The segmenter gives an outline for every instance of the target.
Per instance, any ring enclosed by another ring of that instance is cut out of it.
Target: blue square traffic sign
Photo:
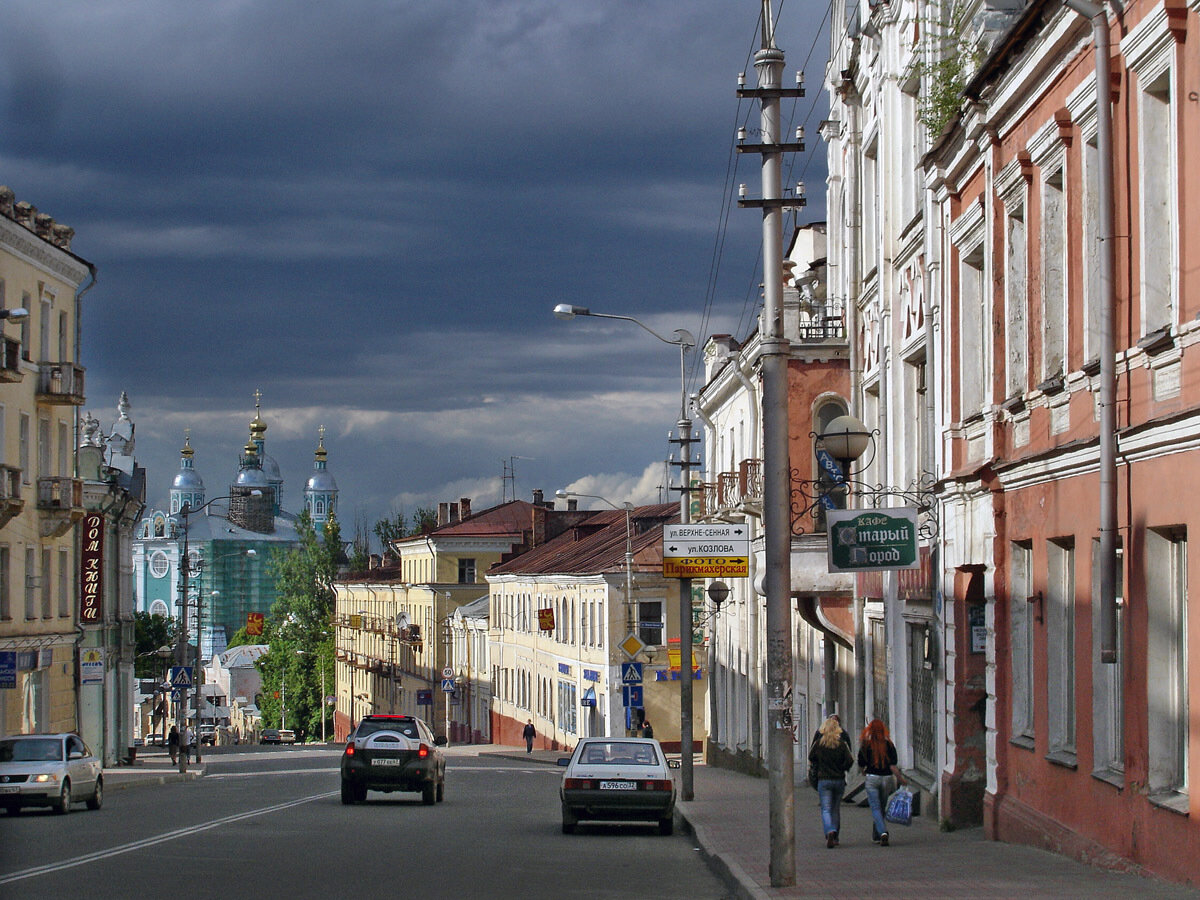
[[[642,663],[636,662],[625,662],[621,664],[621,682],[625,685],[637,685],[642,683],[643,679],[643,667]]]

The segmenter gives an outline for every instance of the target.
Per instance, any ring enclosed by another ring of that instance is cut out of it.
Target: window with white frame
[[[24,596],[25,618],[30,621],[36,618],[36,593],[38,582],[36,567],[36,549],[27,546],[25,553],[25,589]]]
[[[664,644],[663,605],[662,601],[640,601],[638,605],[638,636],[646,644],[652,646],[660,646]]]
[[[1011,730],[1013,742],[1032,749],[1034,744],[1034,640],[1035,602],[1032,575],[1032,544],[1025,542],[1011,544],[1010,573],[1010,604],[1009,608],[1012,686]]]
[[[1066,538],[1047,542],[1047,588],[1044,602],[1045,610],[1048,678],[1047,682],[1048,746],[1050,758],[1061,762],[1074,763],[1076,750],[1075,651],[1075,597],[1074,544],[1072,539]]]
[[[1152,798],[1159,802],[1185,801],[1188,788],[1187,750],[1189,739],[1187,620],[1187,533],[1184,527],[1150,529],[1146,533],[1146,599],[1148,620],[1154,624],[1147,634],[1147,678],[1148,780]]]
[[[41,556],[40,588],[41,602],[41,616],[45,619],[52,618],[54,612],[52,598],[51,566],[52,558],[50,549],[43,549]]]
[[[69,584],[71,571],[68,551],[60,548],[58,555],[57,577],[58,581],[58,616],[64,618],[71,615],[70,601],[71,595]]]
[[[558,690],[558,727],[563,731],[569,734],[577,734],[578,730],[577,715],[577,691],[575,683],[560,680],[557,684]]]
[[[1098,239],[1099,216],[1099,164],[1097,143],[1095,137],[1085,141],[1082,148],[1084,181],[1083,186],[1084,215],[1083,220],[1082,275],[1085,314],[1084,361],[1099,361],[1101,349],[1101,337],[1103,325],[1103,286],[1100,279],[1101,249]]]
[[[30,458],[31,420],[29,414],[21,412],[19,420],[19,451],[18,464],[22,471],[22,482],[27,485],[31,483]]]
[[[986,336],[989,332],[984,276],[984,255],[981,243],[963,255],[959,268],[959,298],[958,309],[960,396],[960,421],[979,414],[987,399],[986,377],[987,373],[986,359],[987,349]]]
[[[1041,243],[1042,265],[1042,351],[1041,380],[1047,381],[1063,374],[1066,355],[1065,341],[1067,305],[1066,300],[1067,278],[1066,213],[1063,168],[1056,168],[1044,178],[1042,185]]]
[[[1022,397],[1028,389],[1027,357],[1029,350],[1029,341],[1027,320],[1028,246],[1024,204],[1022,200],[1010,204],[1005,219],[1006,262],[1005,285],[1006,360],[1005,387],[1007,397]]]
[[[1170,71],[1164,71],[1143,87],[1139,94],[1139,126],[1142,158],[1146,163],[1138,167],[1140,182],[1140,251],[1141,259],[1142,333],[1147,334],[1174,325],[1175,246],[1177,235],[1177,223],[1175,193],[1174,136]]]

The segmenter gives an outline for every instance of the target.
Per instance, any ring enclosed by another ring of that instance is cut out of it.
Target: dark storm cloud
[[[756,295],[759,222],[754,212],[733,212],[728,233],[719,238],[731,138],[740,117],[758,114],[734,99],[735,78],[755,44],[758,3],[705,0],[693,3],[497,0],[449,4],[352,0],[331,5],[239,0],[184,4],[155,0],[10,0],[0,14],[0,105],[9,112],[0,132],[0,183],[77,230],[73,249],[99,266],[100,282],[84,299],[84,363],[88,366],[89,406],[103,413],[125,389],[134,402],[139,459],[150,468],[151,502],[162,503],[188,426],[212,492],[232,471],[261,387],[270,448],[285,468],[295,506],[321,423],[345,500],[377,517],[398,497],[436,499],[455,486],[499,482],[500,458],[526,455],[548,491],[591,472],[642,474],[647,461],[663,456],[678,406],[678,356],[632,326],[589,320],[556,322],[549,309],[563,301],[641,317],[667,336],[678,326],[700,332],[706,296],[720,305],[711,330],[735,330],[744,296]],[[799,66],[822,12],[793,9],[780,18],[780,42]],[[714,247],[722,248],[717,291],[710,288]],[[758,182],[753,166],[741,168],[734,181]],[[805,175],[815,196],[825,167]]]

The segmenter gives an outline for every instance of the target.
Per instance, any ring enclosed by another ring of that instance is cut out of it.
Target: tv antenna
[[[502,502],[507,502],[509,498],[508,490],[511,485],[512,491],[512,500],[516,500],[515,465],[515,460],[535,460],[535,458],[519,456],[511,456],[506,460],[502,458]]]

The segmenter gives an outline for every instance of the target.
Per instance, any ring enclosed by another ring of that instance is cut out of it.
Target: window
[[[902,429],[904,452],[903,467],[905,484],[917,484],[925,467],[926,401],[927,393],[925,356],[923,352],[917,357],[907,360],[903,368],[904,386],[904,419]]]
[[[40,418],[38,433],[38,477],[47,477],[55,474],[51,469],[51,424],[49,418]]]
[[[42,618],[47,619],[51,618],[53,614],[53,609],[51,585],[51,551],[47,549],[42,551],[40,583],[41,593],[41,612]]]
[[[1082,278],[1084,289],[1085,316],[1084,353],[1085,361],[1099,361],[1101,348],[1103,293],[1100,279],[1101,249],[1098,241],[1099,211],[1099,166],[1097,142],[1094,138],[1085,142],[1083,147],[1084,197]]]
[[[663,603],[659,601],[644,601],[638,603],[638,635],[642,641],[651,646],[660,646],[665,643],[663,639]]]
[[[12,620],[10,589],[10,549],[6,546],[0,546],[0,620]]]
[[[1012,707],[1011,728],[1013,741],[1029,749],[1033,749],[1034,727],[1034,712],[1033,673],[1035,604],[1032,577],[1032,549],[1029,543],[1013,543],[1011,547],[1010,574],[1010,602],[1009,607],[1012,683]]]
[[[1048,577],[1045,600],[1048,676],[1048,734],[1050,759],[1074,764],[1076,747],[1075,660],[1075,598],[1074,547],[1072,539],[1050,541],[1047,548]]]
[[[72,463],[72,446],[70,426],[66,421],[60,421],[58,425],[58,475],[68,477],[72,475],[74,467]]]
[[[559,681],[557,685],[558,689],[558,725],[561,730],[569,734],[576,734],[578,729],[577,720],[577,691],[576,686],[573,682]]]
[[[1006,311],[1006,397],[1020,397],[1027,391],[1027,374],[1026,360],[1028,351],[1027,306],[1027,252],[1028,248],[1024,204],[1015,207],[1006,218],[1006,248],[1007,256],[1005,289]]]
[[[960,338],[960,421],[978,414],[987,400],[986,379],[986,359],[987,347],[985,335],[989,332],[986,298],[984,291],[984,260],[982,244],[963,256],[959,270],[960,278],[958,327]]]
[[[1149,621],[1155,624],[1147,636],[1148,733],[1149,769],[1148,778],[1152,799],[1187,811],[1186,792],[1188,787],[1187,750],[1188,739],[1187,648],[1187,541],[1186,528],[1148,530],[1146,541],[1146,598]]]
[[[1124,666],[1123,637],[1123,550],[1118,546],[1115,591],[1117,602],[1117,663],[1100,662],[1102,608],[1098,591],[1100,580],[1099,540],[1093,540],[1093,617],[1093,735],[1094,759],[1093,774],[1119,785],[1124,784],[1124,711],[1122,681]]]
[[[1139,169],[1141,201],[1140,227],[1142,317],[1142,333],[1148,334],[1173,324],[1173,297],[1175,277],[1175,245],[1177,234],[1174,176],[1177,160],[1175,154],[1170,71],[1164,71],[1147,84],[1140,94],[1140,113],[1141,159],[1146,161]]]
[[[150,570],[152,575],[157,578],[161,578],[167,574],[169,567],[169,561],[166,553],[161,550],[156,550],[151,554],[150,561]]]
[[[1057,169],[1043,182],[1042,205],[1042,337],[1043,341],[1041,379],[1047,381],[1063,374],[1065,357],[1066,281],[1066,207],[1062,169]]]
[[[71,593],[69,589],[70,571],[69,552],[65,549],[61,549],[58,553],[58,616],[62,618],[70,617],[71,613],[70,605]]]
[[[877,158],[878,150],[877,143],[873,142],[864,152],[861,174],[862,213],[861,238],[862,273],[866,275],[877,267],[877,219],[878,197],[877,178],[878,166]]]
[[[19,423],[19,459],[18,464],[22,471],[22,482],[27,485],[31,483],[30,466],[30,455],[31,421],[29,415],[21,412]]]
[[[473,558],[460,558],[458,561],[458,583],[463,584],[470,584],[476,582],[476,560]]]

